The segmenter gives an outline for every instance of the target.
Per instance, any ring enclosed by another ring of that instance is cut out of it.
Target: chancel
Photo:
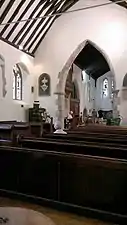
[[[0,175],[0,224],[43,224],[70,225],[87,224],[91,225],[104,224],[127,224],[127,144],[127,28],[127,1],[123,0],[46,0],[0,0],[0,7]]]

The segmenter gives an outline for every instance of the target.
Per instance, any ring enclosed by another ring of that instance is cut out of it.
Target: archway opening
[[[111,111],[117,115],[117,103],[115,94],[116,84],[114,70],[110,61],[106,53],[95,44],[88,40],[81,43],[74,51],[69,58],[61,71],[58,76],[58,81],[57,88],[55,93],[58,97],[57,98],[57,110],[58,116],[60,121],[63,122],[63,117],[65,114],[65,94],[66,96],[65,89],[66,83],[69,71],[71,68],[76,66],[78,71],[76,80],[78,81],[80,100],[80,112],[83,112],[84,108],[87,110],[88,114],[92,112],[93,109],[106,111],[104,113]]]
[[[81,108],[84,109],[85,107],[90,116],[94,108],[97,111],[101,110],[105,116],[108,112],[113,112],[113,95],[115,88],[115,82],[113,74],[107,61],[102,52],[97,49],[91,42],[87,41],[85,46],[84,47],[75,59],[74,64],[79,68],[80,68],[82,76],[82,81],[85,88],[85,93],[82,92],[81,95],[83,99]]]

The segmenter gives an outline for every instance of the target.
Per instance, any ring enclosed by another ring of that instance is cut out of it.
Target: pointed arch
[[[125,88],[126,87],[127,89],[127,73],[124,77],[123,82],[123,87]]]
[[[77,47],[73,52],[63,67],[63,69],[59,72],[58,77],[58,79],[55,92],[54,93],[56,96],[56,114],[58,118],[61,122],[63,124],[64,113],[65,95],[65,86],[68,73],[69,70],[74,62],[76,58],[83,49],[88,43],[90,44],[99,51],[107,62],[109,66],[109,68],[112,74],[112,77],[114,81],[114,89],[116,89],[116,82],[114,69],[110,60],[108,56],[104,50],[102,49],[94,43],[93,42],[89,40],[85,40],[77,46]]]
[[[58,80],[56,88],[55,93],[59,93],[59,92],[64,94],[64,89],[68,73],[68,72],[72,65],[74,61],[79,54],[88,43],[98,50],[102,55],[107,62],[109,66],[110,70],[112,73],[113,78],[114,82],[114,87],[116,87],[116,82],[114,69],[111,62],[109,57],[104,50],[100,48],[97,44],[88,39],[84,41],[78,45],[78,46],[73,52],[65,64],[62,69],[59,73],[58,76]]]

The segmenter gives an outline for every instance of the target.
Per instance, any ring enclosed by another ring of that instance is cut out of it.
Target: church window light
[[[82,81],[86,81],[86,74],[84,70],[82,70]]]
[[[108,87],[109,89],[108,79],[106,77],[103,81],[103,96],[102,94],[103,98],[104,98],[108,96]]]
[[[112,79],[111,84],[111,97],[113,100],[114,93],[113,95],[114,87],[114,81]]]
[[[13,68],[13,99],[16,100],[22,100],[22,75],[20,67],[19,67],[17,63]]]
[[[91,90],[90,84],[88,81],[87,91],[88,93],[88,100],[90,103],[91,95],[90,97],[91,93],[89,92],[91,92],[90,88]]]

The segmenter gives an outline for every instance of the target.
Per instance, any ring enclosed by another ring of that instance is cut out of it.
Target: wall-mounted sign
[[[49,96],[50,94],[50,76],[48,74],[44,73],[41,75],[40,76],[38,81],[39,89],[39,96]]]

